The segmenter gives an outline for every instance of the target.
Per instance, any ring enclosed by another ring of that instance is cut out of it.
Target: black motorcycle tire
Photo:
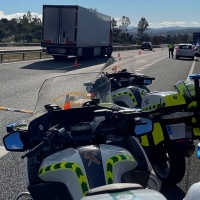
[[[162,161],[159,161],[159,159],[155,157],[153,161],[150,160],[154,171],[158,178],[165,184],[170,185],[174,185],[178,183],[183,179],[185,172],[186,167],[185,158],[183,151],[169,147],[166,148],[163,146],[165,153],[165,155],[162,155],[166,157],[166,158],[164,162],[166,162],[161,164]],[[160,166],[163,164],[165,165],[165,168]],[[161,152],[163,151],[160,148]],[[167,153],[168,155],[168,156],[166,155]],[[155,160],[156,158],[156,162]]]

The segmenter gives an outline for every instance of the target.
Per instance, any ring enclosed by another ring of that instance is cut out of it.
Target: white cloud
[[[150,27],[154,26],[158,26],[157,25],[156,23],[148,23]]]
[[[0,19],[3,18],[7,18],[5,19],[11,20],[13,18],[22,18],[24,14],[28,14],[26,13],[18,13],[7,15],[3,13],[5,12],[1,11],[0,12]],[[42,15],[37,13],[31,13],[32,17],[34,18],[38,18],[42,19]]]
[[[197,22],[191,22],[192,24],[196,25],[200,24]]]
[[[163,23],[158,23],[158,25],[165,26],[181,26],[187,24],[184,22],[161,22]]]
[[[121,18],[113,18],[117,21],[115,22],[120,22],[121,20]]]
[[[199,27],[199,25],[200,23],[196,22],[162,22],[158,23],[149,23],[149,27],[151,28],[155,28],[168,27],[180,26],[181,27]]]
[[[113,18],[116,20],[117,26],[121,25],[121,20],[123,19],[119,18]]]

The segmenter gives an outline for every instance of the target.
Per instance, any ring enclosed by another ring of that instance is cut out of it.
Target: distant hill
[[[163,35],[163,36],[176,34],[176,35],[180,33],[181,34],[192,34],[194,32],[200,32],[200,27],[184,27],[174,26],[176,27],[171,27],[155,28],[148,28],[147,32],[151,35]],[[128,27],[128,33],[132,34],[133,35],[137,34],[137,27],[136,27],[130,26],[132,27]]]

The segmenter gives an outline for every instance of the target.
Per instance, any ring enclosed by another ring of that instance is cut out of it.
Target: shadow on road
[[[186,193],[181,189],[177,186],[176,185],[174,186],[170,186],[162,184],[160,191],[160,193],[161,193],[165,196],[167,200],[183,200],[186,195]]]
[[[77,60],[78,66],[76,67],[74,67],[75,59],[75,57],[71,57],[61,61],[57,61],[53,59],[48,60],[44,60],[27,65],[21,68],[22,69],[40,70],[52,72],[52,73],[59,72],[63,72],[70,71],[82,68],[84,68],[92,66],[106,63],[109,58],[108,57],[100,58],[95,58],[88,60]]]
[[[200,61],[197,59],[192,60],[191,58],[179,58],[177,59],[174,57],[175,60],[188,61]]]

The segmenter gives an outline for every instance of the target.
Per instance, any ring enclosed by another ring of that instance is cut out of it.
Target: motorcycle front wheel
[[[154,171],[158,178],[164,183],[170,185],[174,185],[178,183],[183,179],[185,172],[186,165],[185,162],[185,157],[183,151],[182,151],[178,149],[174,149],[171,147],[165,147],[164,144],[158,148],[153,156],[153,159],[151,159],[151,163]]]

